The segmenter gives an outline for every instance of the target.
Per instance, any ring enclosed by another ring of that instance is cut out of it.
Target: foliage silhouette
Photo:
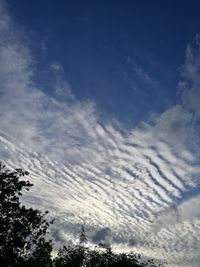
[[[26,207],[20,203],[19,198],[22,194],[22,189],[28,190],[33,185],[28,181],[20,180],[21,177],[28,175],[28,172],[18,169],[11,171],[7,170],[4,165],[0,161],[0,263],[2,267],[7,266],[39,266],[49,266],[51,262],[52,241],[45,238],[50,223],[44,218],[47,212],[43,213],[36,209]]]
[[[83,224],[81,227],[81,230],[79,234],[79,244],[83,244],[87,243],[88,239],[85,232],[85,228]]]
[[[104,250],[98,248],[94,249],[90,249],[85,247],[81,245],[72,246],[64,247],[60,249],[57,256],[53,261],[53,266],[58,267],[156,267],[156,266],[152,259],[146,262],[142,262],[140,256],[132,253],[113,253],[111,249],[102,251]]]

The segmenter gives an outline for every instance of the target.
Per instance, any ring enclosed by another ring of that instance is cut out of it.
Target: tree
[[[85,232],[85,228],[83,224],[81,227],[81,229],[79,235],[79,244],[82,245],[86,243],[87,243],[88,240]]]
[[[57,256],[53,261],[54,267],[82,267],[85,261],[86,257],[86,250],[83,246],[79,245],[72,246],[68,245],[70,246],[63,246],[63,248],[59,249]]]
[[[28,181],[20,180],[23,177],[29,173],[18,168],[13,171],[8,170],[0,161],[0,261],[2,267],[15,266],[50,266],[51,264],[52,241],[45,239],[50,222],[46,222],[45,216],[48,212],[43,213],[36,209],[26,207],[20,203],[20,196],[22,196],[22,190],[28,190],[33,185]]]
[[[82,225],[78,237],[79,244],[72,246],[71,245],[67,246],[63,246],[63,248],[59,249],[57,257],[53,260],[53,263],[55,267],[80,267],[85,266],[85,263],[87,259],[88,255],[87,255],[89,250],[85,247],[85,243],[86,244],[88,239],[87,238],[85,231],[84,225]]]

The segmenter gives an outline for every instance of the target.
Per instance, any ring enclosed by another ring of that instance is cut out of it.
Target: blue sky
[[[28,1],[0,0],[0,158],[11,168],[20,167],[30,172],[30,179],[35,185],[31,192],[23,198],[27,205],[47,209],[57,219],[51,230],[56,246],[75,238],[81,224],[85,224],[89,237],[93,242],[104,241],[112,242],[114,250],[138,252],[160,261],[167,261],[170,267],[184,266],[195,267],[199,265],[200,229],[199,195],[200,181],[199,177],[200,147],[200,68],[199,5],[197,1],[124,1]]]
[[[179,1],[162,3],[158,1],[127,1],[123,2],[103,1],[57,1],[30,1],[8,1],[12,11],[18,22],[23,25],[25,31],[34,42],[31,43],[35,56],[38,60],[37,79],[45,84],[49,83],[50,91],[52,82],[46,70],[51,62],[57,62],[62,65],[64,72],[63,74],[73,89],[73,93],[81,100],[89,99],[95,102],[102,111],[110,113],[129,125],[133,125],[143,119],[147,119],[151,112],[162,112],[168,107],[176,102],[177,82],[179,78],[179,68],[184,62],[183,58],[187,43],[191,42],[198,31],[199,21],[198,11],[199,7],[197,0],[191,4],[187,1]]]

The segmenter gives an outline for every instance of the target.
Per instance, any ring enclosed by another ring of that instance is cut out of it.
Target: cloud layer
[[[13,24],[4,6],[0,1],[0,112],[1,116],[0,149],[0,156],[11,168],[20,167],[29,171],[34,187],[31,194],[27,195],[25,201],[31,205],[48,209],[57,220],[51,232],[58,241],[63,242],[77,232],[80,224],[85,223],[94,241],[108,239],[112,241],[116,250],[132,250],[160,260],[166,260],[170,266],[198,266],[199,259],[200,233],[200,214],[198,208],[200,201],[199,190],[199,148],[200,82],[199,74],[200,58],[200,50],[198,35],[195,44],[188,45],[186,53],[186,62],[182,69],[182,77],[179,84],[181,102],[155,118],[154,126],[143,122],[132,130],[127,130],[123,124],[110,117],[106,121],[102,119],[94,103],[87,101],[79,101],[73,94],[73,90],[63,78],[63,67],[58,63],[52,63],[50,70],[51,75],[55,75],[55,92],[54,96],[46,94],[44,88],[39,88],[34,81],[34,60],[19,30]]]

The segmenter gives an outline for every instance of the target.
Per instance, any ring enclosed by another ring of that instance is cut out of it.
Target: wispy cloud
[[[200,110],[199,104],[200,98],[200,79],[199,75],[200,69],[200,37],[198,33],[194,42],[194,43],[190,44],[187,46],[186,55],[186,60],[185,64],[182,69],[182,79],[179,84],[180,90],[181,88],[183,92],[182,95],[183,104],[195,114],[198,118],[199,120]]]
[[[52,63],[50,70],[56,72],[55,79],[55,94],[62,94],[62,101],[57,97],[52,97],[36,86],[34,82],[34,61],[29,50],[17,32],[10,19],[4,6],[0,4],[0,108],[1,119],[0,152],[1,157],[11,167],[21,167],[31,172],[31,178],[35,186],[30,194],[26,196],[26,200],[29,204],[42,207],[51,211],[52,215],[58,218],[58,225],[52,229],[52,234],[61,242],[77,229],[81,223],[85,223],[90,231],[96,230],[96,235],[92,239],[110,238],[112,230],[112,236],[116,249],[131,249],[162,260],[167,260],[173,266],[195,266],[194,259],[198,262],[200,222],[199,211],[195,208],[192,212],[188,212],[189,207],[199,206],[199,197],[184,199],[184,194],[199,186],[199,176],[198,127],[199,107],[198,103],[199,91],[199,45],[198,38],[195,45],[189,45],[186,54],[186,62],[183,68],[183,77],[180,85],[182,89],[182,102],[178,105],[172,107],[155,119],[154,125],[150,125],[144,122],[137,128],[126,130],[120,122],[106,121],[102,120],[94,103],[89,101],[79,101],[73,94],[73,90],[64,78],[62,66],[58,63]],[[191,142],[191,134],[197,138]],[[144,75],[140,71],[137,75]]]

